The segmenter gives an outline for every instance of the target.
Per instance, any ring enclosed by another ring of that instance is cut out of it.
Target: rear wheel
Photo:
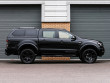
[[[34,51],[30,49],[25,49],[21,51],[20,58],[23,63],[28,64],[35,62],[34,61],[36,56],[35,55]]]
[[[81,61],[88,63],[95,63],[97,59],[97,52],[93,49],[87,49],[82,52]]]

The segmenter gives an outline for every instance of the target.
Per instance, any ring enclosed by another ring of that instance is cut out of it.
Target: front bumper
[[[103,56],[105,52],[105,51],[104,47],[100,47],[99,52],[99,56]]]

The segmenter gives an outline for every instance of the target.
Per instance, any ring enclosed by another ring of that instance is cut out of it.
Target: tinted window
[[[15,36],[24,36],[25,34],[25,30],[15,30],[12,35]]]
[[[72,35],[70,33],[62,31],[59,31],[59,38],[68,38],[66,39],[72,38]]]
[[[25,36],[37,36],[37,30],[33,29],[28,29],[27,31],[26,29]]]
[[[55,31],[43,31],[43,37],[46,38],[55,38]]]

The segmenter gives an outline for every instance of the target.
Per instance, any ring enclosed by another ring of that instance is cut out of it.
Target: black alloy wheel
[[[87,49],[83,51],[82,56],[82,61],[88,63],[95,63],[97,59],[97,52],[93,49]]]
[[[79,59],[84,63],[85,62],[82,57],[83,56],[79,56]]]
[[[22,51],[20,55],[20,58],[23,63],[28,64],[33,63],[35,59],[35,57],[36,57],[34,52],[32,51],[34,50],[29,49],[26,49],[22,50]]]

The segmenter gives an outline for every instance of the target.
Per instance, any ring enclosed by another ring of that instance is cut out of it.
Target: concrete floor
[[[94,64],[86,64],[82,63],[78,60],[66,61],[35,61],[35,63],[33,64],[23,64],[18,60],[0,60],[0,83],[110,83],[110,60],[99,60]]]

